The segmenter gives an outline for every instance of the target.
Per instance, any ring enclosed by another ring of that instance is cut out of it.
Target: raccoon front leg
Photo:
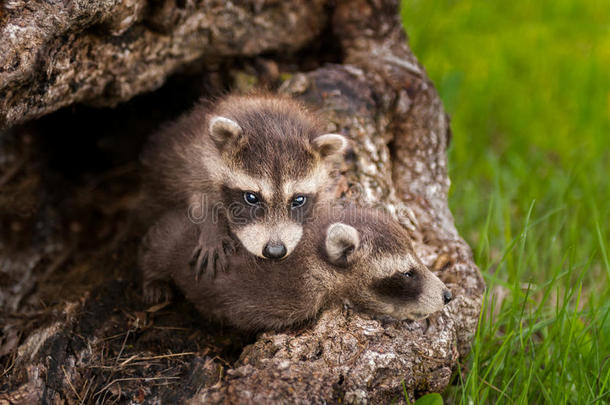
[[[228,228],[222,219],[215,226],[211,226],[208,222],[204,226],[200,226],[200,231],[197,245],[193,250],[190,264],[195,274],[197,280],[204,274],[207,274],[209,278],[214,278],[218,272],[226,270],[228,256],[234,254],[236,250],[236,243],[229,233]]]
[[[171,212],[164,215],[158,222],[151,226],[147,233],[142,240],[138,253],[138,263],[141,274],[143,299],[148,303],[153,304],[171,300],[173,296],[173,291],[170,284],[171,278],[171,269],[176,263],[177,247],[184,232],[180,225],[180,219],[177,213]]]
[[[170,301],[174,295],[170,284],[170,274],[167,268],[160,266],[159,256],[158,252],[150,247],[150,241],[145,240],[150,238],[150,231],[141,245],[138,260],[142,278],[142,292],[145,302],[149,304],[155,304],[164,301]]]

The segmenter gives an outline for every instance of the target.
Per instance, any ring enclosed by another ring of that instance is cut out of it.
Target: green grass
[[[453,142],[450,150],[451,206],[459,230],[472,247],[488,286],[479,326],[469,357],[464,360],[455,382],[443,395],[448,403],[584,404],[610,401],[610,154],[610,1],[448,1],[403,0],[402,17],[414,51],[434,81],[452,118]]]

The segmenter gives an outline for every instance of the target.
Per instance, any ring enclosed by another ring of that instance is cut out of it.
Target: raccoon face
[[[281,259],[289,255],[294,249],[300,240],[303,232],[303,222],[310,218],[316,202],[316,195],[312,193],[293,194],[289,196],[275,195],[262,188],[252,185],[247,189],[223,187],[223,199],[229,208],[226,214],[230,229],[248,251],[259,257],[269,259]]]
[[[327,230],[325,249],[328,261],[341,268],[345,275],[343,296],[359,308],[381,315],[387,315],[400,320],[406,319],[415,320],[422,319],[439,310],[452,299],[451,293],[439,278],[426,268],[416,257],[408,241],[408,235],[395,228],[400,225],[390,226],[385,230],[381,227],[368,227],[362,233],[352,226],[342,223],[334,223]],[[401,236],[406,239],[393,239],[397,236]]]
[[[223,164],[220,190],[230,230],[250,253],[262,258],[280,260],[290,255],[302,237],[304,222],[311,218],[317,204],[326,198],[329,179],[329,163],[342,153],[347,143],[343,136],[335,134],[313,135],[314,127],[303,121],[303,117],[287,115],[272,109],[261,113],[260,109],[251,117],[238,115],[235,119],[217,116],[211,118],[209,131],[222,156]]]

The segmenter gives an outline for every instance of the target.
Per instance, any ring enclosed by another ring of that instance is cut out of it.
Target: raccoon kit
[[[197,243],[192,244],[191,264],[197,274],[207,272],[212,275],[224,267],[228,256],[239,242],[249,253],[264,259],[283,259],[291,254],[301,239],[304,222],[310,219],[313,208],[331,196],[330,172],[333,161],[340,157],[348,142],[341,134],[325,134],[318,117],[290,98],[267,94],[248,96],[229,95],[210,108],[201,104],[172,124],[164,128],[151,138],[142,156],[146,200],[152,204],[150,211],[159,215],[168,210],[180,210],[188,214],[193,222],[206,222],[205,232],[215,236],[211,239],[200,229],[192,228],[193,232],[199,233]]]
[[[158,300],[169,291],[167,282],[172,281],[200,312],[246,330],[277,329],[300,323],[315,317],[322,308],[348,301],[357,309],[379,315],[385,315],[398,319],[422,319],[439,310],[451,300],[451,293],[441,281],[421,263],[412,250],[409,236],[402,226],[388,216],[372,210],[350,208],[343,210],[323,210],[312,223],[306,224],[301,241],[292,254],[281,262],[263,260],[242,249],[227,258],[229,271],[220,273],[214,280],[197,280],[189,266],[191,251],[199,241],[199,234],[209,235],[206,221],[198,227],[192,223],[182,211],[167,212],[149,231],[140,250],[139,261],[144,286],[150,301]]]

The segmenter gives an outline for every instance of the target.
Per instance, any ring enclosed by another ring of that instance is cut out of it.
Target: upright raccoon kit
[[[171,280],[201,312],[246,330],[277,329],[300,323],[316,316],[322,308],[347,301],[360,310],[397,319],[421,319],[439,310],[451,300],[451,294],[444,284],[417,259],[410,244],[408,235],[402,226],[388,216],[372,210],[351,208],[343,210],[323,209],[314,221],[306,224],[301,241],[290,256],[282,262],[263,260],[242,249],[228,257],[229,272],[220,272],[214,280],[196,280],[188,264],[193,245],[197,243],[200,230],[209,235],[206,227],[214,225],[206,222],[196,227],[182,211],[172,211],[165,214],[148,233],[140,251],[139,262],[148,291],[168,291],[156,288]]]
[[[220,100],[210,109],[200,105],[152,137],[142,156],[146,198],[158,216],[168,210],[188,210],[193,221],[197,223],[213,217],[213,229],[206,223],[206,231],[218,236],[211,241],[200,230],[199,241],[193,248],[191,262],[197,274],[204,272],[213,275],[224,267],[226,256],[232,252],[237,242],[253,255],[265,259],[279,260],[289,256],[298,244],[302,235],[304,222],[309,220],[315,207],[330,198],[330,165],[345,149],[347,142],[343,136],[336,134],[325,134],[317,117],[297,102],[286,97],[267,95],[237,96],[233,95]]]

